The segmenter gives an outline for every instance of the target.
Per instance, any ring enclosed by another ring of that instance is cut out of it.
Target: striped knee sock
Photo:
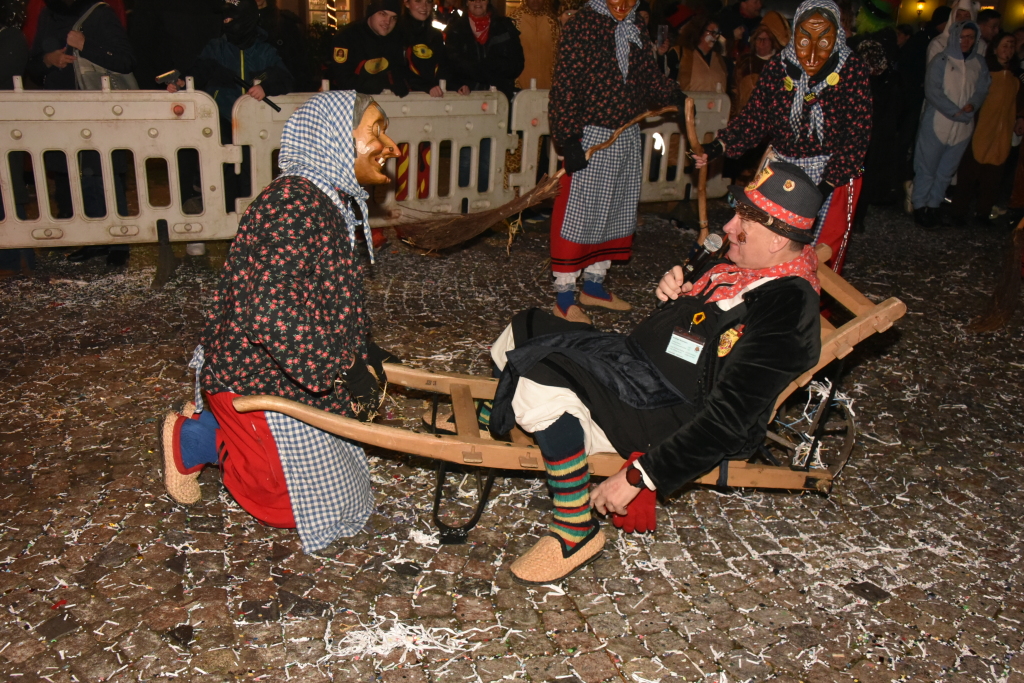
[[[549,485],[553,493],[554,513],[548,530],[561,541],[564,556],[568,556],[596,530],[597,523],[592,514],[589,493],[590,475],[585,451],[583,430],[577,418],[567,413],[546,429],[534,434],[544,459]]]

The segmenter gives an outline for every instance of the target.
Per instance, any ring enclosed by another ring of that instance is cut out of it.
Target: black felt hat
[[[780,161],[769,161],[746,187],[735,185],[728,187],[736,202],[757,208],[769,216],[763,224],[772,231],[799,242],[810,243],[813,238],[813,227],[823,200],[822,194],[808,175],[794,164]]]

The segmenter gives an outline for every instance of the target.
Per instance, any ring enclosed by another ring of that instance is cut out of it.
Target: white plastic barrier
[[[17,78],[16,90],[0,93],[0,135],[3,157],[0,167],[0,194],[4,213],[0,225],[0,245],[4,248],[157,242],[157,221],[167,221],[171,240],[224,239],[234,236],[238,216],[224,212],[222,163],[241,162],[240,148],[220,145],[217,105],[206,93],[190,89],[173,94],[142,91],[23,91]],[[200,216],[183,213],[179,177],[179,150],[197,149],[206,208]],[[90,158],[102,168],[102,189],[94,182],[89,199],[94,205],[101,192],[106,215],[86,217],[86,194],[83,190],[83,162]],[[134,178],[135,201],[129,200],[128,216],[118,214],[113,162],[115,150],[127,166],[119,169],[130,180]],[[34,190],[37,216],[21,220],[16,194],[11,171],[30,180],[29,198]],[[56,217],[58,184],[70,185],[71,218]],[[28,160],[31,164],[31,177],[26,173]],[[53,163],[62,154],[66,162]]]
[[[696,183],[696,174],[684,174],[682,170],[688,145],[676,115],[652,119],[641,125],[641,131],[644,137],[643,180],[641,191],[641,202],[681,200],[688,196],[690,186]],[[522,194],[535,185],[537,170],[542,158],[542,152],[536,141],[542,136],[551,135],[547,118],[549,90],[522,90],[513,100],[512,133],[521,133],[523,138],[523,159],[520,173],[510,175],[510,185],[518,186]],[[695,100],[695,123],[698,136],[703,141],[708,133],[713,137],[717,130],[727,125],[730,111],[730,100],[726,94],[706,92],[687,92],[688,96]],[[721,197],[728,191],[728,182],[719,175],[708,178],[708,197]],[[549,146],[547,173],[553,173],[557,167],[556,159]]]
[[[378,226],[398,223],[426,212],[460,213],[482,211],[514,199],[513,191],[502,186],[506,151],[515,151],[516,138],[508,134],[508,101],[502,93],[492,91],[470,93],[467,97],[448,92],[443,98],[434,98],[425,93],[412,93],[402,98],[388,93],[374,96],[389,118],[388,134],[399,146],[408,145],[408,164],[399,172],[397,160],[390,160],[386,169],[395,182],[371,190],[371,225]],[[254,189],[266,186],[273,179],[275,154],[279,150],[284,121],[312,94],[302,93],[271,98],[283,110],[278,113],[266,105],[247,97],[239,98],[233,109],[235,144],[251,146]],[[430,163],[423,166],[429,177],[427,196],[420,197],[419,156],[429,148]],[[484,139],[489,139],[489,159],[486,173],[479,172]],[[403,183],[407,189],[403,201],[395,200],[398,183]]]
[[[0,91],[0,140],[5,141],[0,169],[0,248],[156,242],[158,221],[166,221],[171,241],[190,241],[232,238],[244,207],[273,179],[283,126],[289,115],[313,94],[303,93],[274,97],[282,112],[245,96],[233,106],[234,145],[220,145],[218,109],[211,97],[191,87],[174,94],[156,91],[26,91]],[[548,91],[532,89],[519,92],[512,105],[512,134],[508,133],[509,103],[500,92],[482,92],[433,98],[419,92],[402,98],[389,94],[375,96],[390,118],[389,135],[408,152],[400,165],[393,159],[387,168],[396,182],[373,189],[370,205],[372,225],[394,224],[435,212],[475,212],[501,205],[534,186],[542,158],[546,160],[545,172],[554,173],[558,160],[549,142],[545,155],[538,141],[549,134],[547,114]],[[693,178],[682,174],[685,141],[674,118],[645,123],[642,201],[682,200]],[[689,93],[696,101],[699,136],[725,126],[729,111],[729,98],[717,93]],[[238,200],[236,210],[225,209],[223,164],[232,164],[241,172],[244,146],[251,151],[251,195]],[[522,135],[522,165],[504,187],[505,159],[519,144],[517,132]],[[69,190],[70,217],[57,217],[61,181]],[[708,196],[722,196],[727,183],[715,177],[709,181]],[[26,197],[24,179],[38,209],[20,219]],[[197,171],[201,196],[186,203]],[[480,170],[482,152],[489,146],[488,165]],[[93,168],[99,168],[103,182],[87,177]],[[59,170],[54,167],[55,154],[67,160]],[[117,169],[116,152],[128,165]],[[97,195],[102,195],[101,212],[95,210]],[[91,201],[93,217],[87,216],[86,205]],[[124,178],[130,198],[125,202]]]

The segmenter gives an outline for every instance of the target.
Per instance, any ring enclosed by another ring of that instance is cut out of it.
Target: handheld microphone
[[[714,258],[719,251],[727,244],[727,240],[723,240],[722,236],[712,233],[704,241],[699,247],[695,245],[687,259],[681,266],[683,272],[684,282],[689,281],[691,276],[702,269],[709,259]],[[656,304],[656,308],[661,309],[673,300],[660,301]]]
[[[720,235],[712,233],[704,240],[699,249],[694,250],[682,265],[684,280],[689,280],[689,277],[700,270],[710,258],[723,247],[723,239]]]

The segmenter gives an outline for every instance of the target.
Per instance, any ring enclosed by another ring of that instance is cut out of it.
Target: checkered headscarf
[[[635,4],[625,18],[620,21],[616,20],[608,8],[606,0],[590,0],[588,6],[595,11],[611,18],[617,22],[615,30],[615,42],[617,62],[625,82],[628,76],[629,64],[630,43],[635,44],[639,47],[643,47],[640,30],[635,21],[639,1]]]
[[[837,32],[833,55],[839,55],[833,71],[838,73],[842,68],[851,51],[846,42],[846,35],[841,23],[841,13],[836,3],[831,0],[806,0],[799,5],[794,16],[792,36],[782,53],[782,59],[797,67],[801,77],[794,82],[794,95],[790,115],[790,125],[797,139],[800,137],[800,125],[805,99],[811,95],[815,96],[810,113],[810,124],[811,134],[816,136],[820,142],[824,143],[824,124],[822,111],[817,95],[829,85],[824,77],[811,87],[809,77],[800,62],[795,52],[795,42],[799,23],[817,10],[835,26]]]
[[[369,195],[356,179],[354,169],[356,154],[353,134],[356,93],[352,91],[330,91],[316,94],[294,112],[284,126],[278,163],[282,174],[302,177],[308,180],[330,197],[345,219],[351,246],[355,249],[355,230],[362,224],[365,233],[369,233],[367,199]],[[373,263],[372,240],[366,239],[366,245]],[[357,219],[353,209],[353,203],[358,209],[363,219]]]

